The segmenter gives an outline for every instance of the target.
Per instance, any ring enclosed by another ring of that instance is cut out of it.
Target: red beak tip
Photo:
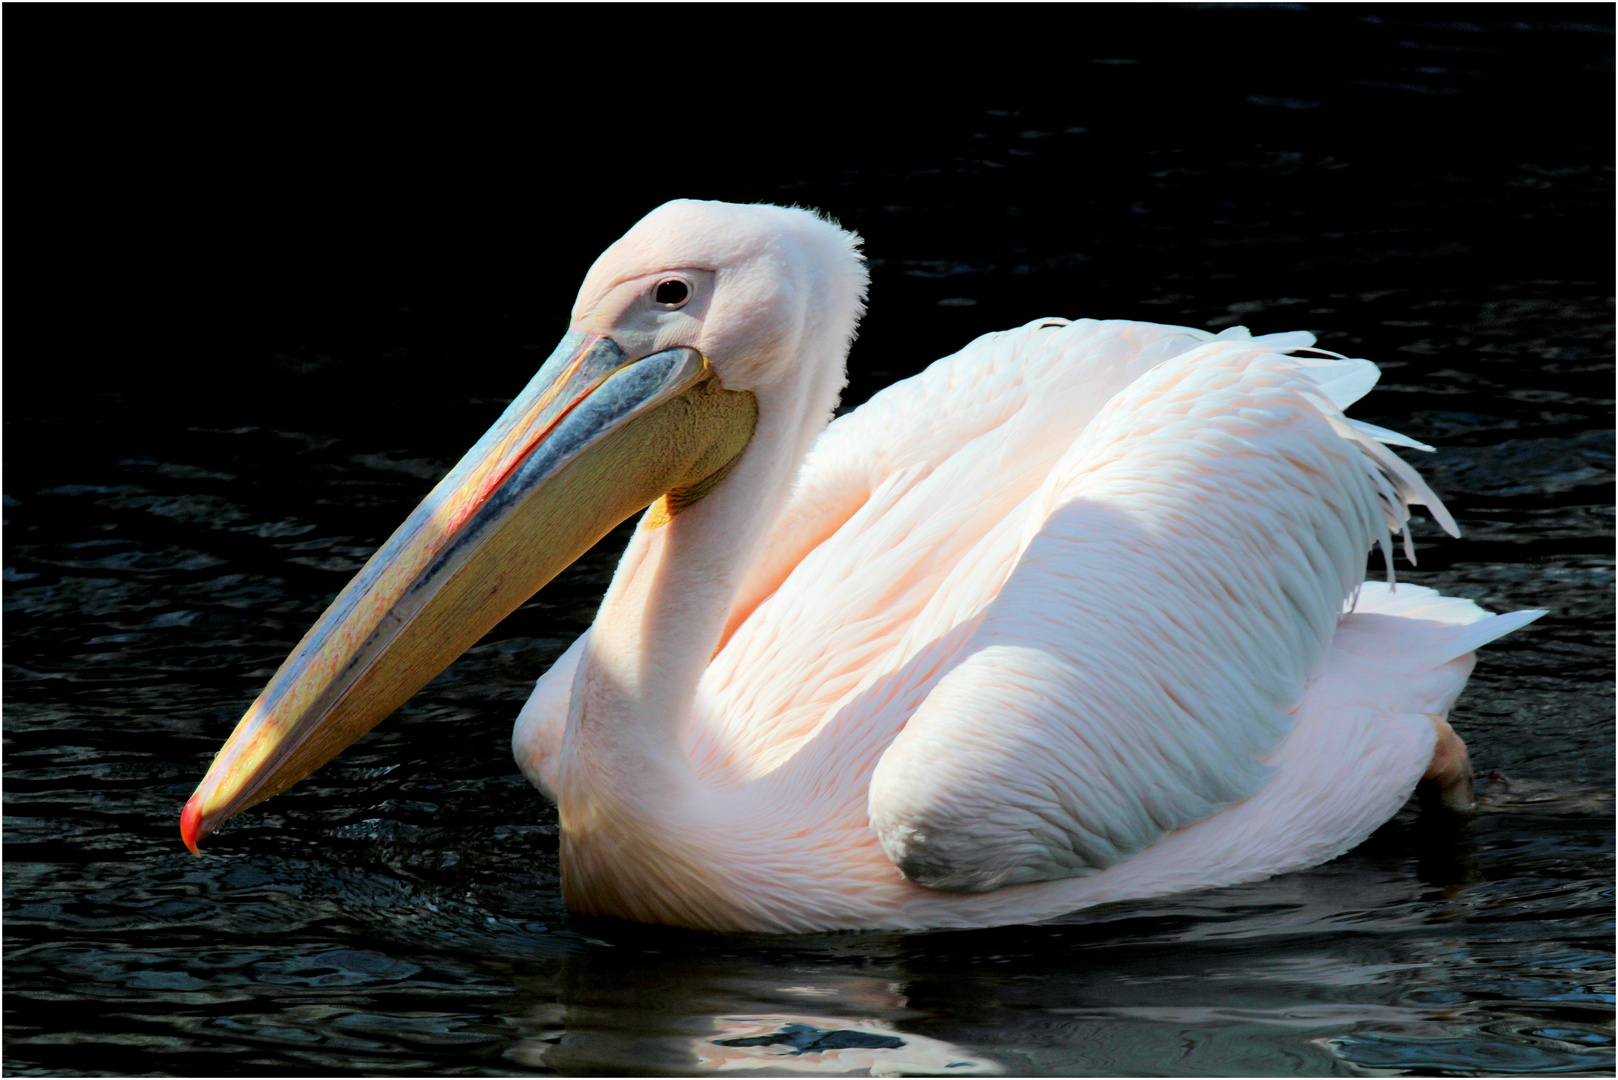
[[[200,839],[201,815],[200,797],[194,794],[182,811],[180,826],[181,838],[193,855],[199,855],[198,843]]]

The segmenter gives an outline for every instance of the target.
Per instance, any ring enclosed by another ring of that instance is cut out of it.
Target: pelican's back
[[[709,778],[736,781],[767,773],[786,760],[860,689],[978,613],[999,593],[1042,517],[1029,503],[1107,403],[1150,371],[1194,349],[1223,341],[1251,356],[1310,346],[1314,337],[1300,332],[1250,339],[1241,327],[1217,335],[1189,328],[1135,322],[1041,319],[1015,330],[985,335],[913,378],[897,383],[831,424],[804,464],[787,510],[773,529],[764,557],[749,571],[721,648],[705,676],[697,702],[696,761]],[[1330,362],[1344,403],[1370,388],[1376,369],[1366,361]],[[1285,361],[1298,369],[1321,361]]]

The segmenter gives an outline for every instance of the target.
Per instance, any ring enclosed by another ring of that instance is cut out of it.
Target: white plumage
[[[1381,444],[1421,445],[1341,414],[1378,376],[1369,361],[1286,353],[1314,345],[1309,333],[1250,336],[1140,323],[1046,319],[980,339],[827,426],[776,502],[733,477],[708,496],[716,523],[761,505],[770,519],[709,618],[719,647],[703,665],[674,732],[688,769],[678,783],[625,792],[637,774],[584,760],[604,744],[574,735],[595,649],[587,633],[541,680],[519,719],[513,745],[525,773],[562,804],[570,904],[590,912],[711,927],[807,930],[849,926],[970,926],[1043,918],[1098,902],[1250,880],[1336,857],[1397,811],[1432,760],[1442,720],[1465,681],[1473,649],[1542,613],[1492,617],[1468,602],[1363,579],[1368,548],[1405,528],[1408,503],[1423,504],[1453,534],[1455,524],[1412,469]],[[776,246],[807,234],[824,262],[831,227],[799,212],[678,202],[655,213],[620,243],[650,266],[659,236],[703,228],[765,231]],[[639,530],[597,623],[630,617],[627,581],[680,545],[664,531]],[[795,361],[826,364],[806,342]],[[852,260],[825,273],[859,274]]]

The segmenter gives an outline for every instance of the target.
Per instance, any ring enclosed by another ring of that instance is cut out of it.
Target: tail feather
[[[1543,609],[1528,609],[1494,616],[1456,629],[1444,643],[1445,659],[1454,659],[1473,651],[1540,618],[1549,612]]]
[[[1435,631],[1429,640],[1437,643],[1437,652],[1429,658],[1433,663],[1442,663],[1460,657],[1525,626],[1549,612],[1543,609],[1532,609],[1496,615],[1463,598],[1444,596],[1430,588],[1408,584],[1391,587],[1383,582],[1366,581],[1345,606],[1345,613],[1396,616],[1424,621],[1450,624],[1449,628]]]

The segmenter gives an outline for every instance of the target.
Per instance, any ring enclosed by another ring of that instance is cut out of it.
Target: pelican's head
[[[584,279],[572,312],[572,330],[611,337],[630,356],[649,355],[666,348],[691,347],[707,358],[726,389],[758,393],[795,376],[793,368],[822,344],[836,348],[835,360],[841,360],[861,309],[867,279],[855,237],[807,210],[677,199],[651,212],[599,257]]]
[[[222,748],[182,814],[182,837],[190,848],[230,816],[293,785],[368,731],[619,522],[658,500],[665,519],[710,492],[747,447],[769,403],[795,400],[824,419],[842,383],[842,358],[860,310],[866,280],[853,237],[808,211],[680,200],[654,210],[598,258],[579,291],[569,331],[524,391],[363,568],[293,651]]]

